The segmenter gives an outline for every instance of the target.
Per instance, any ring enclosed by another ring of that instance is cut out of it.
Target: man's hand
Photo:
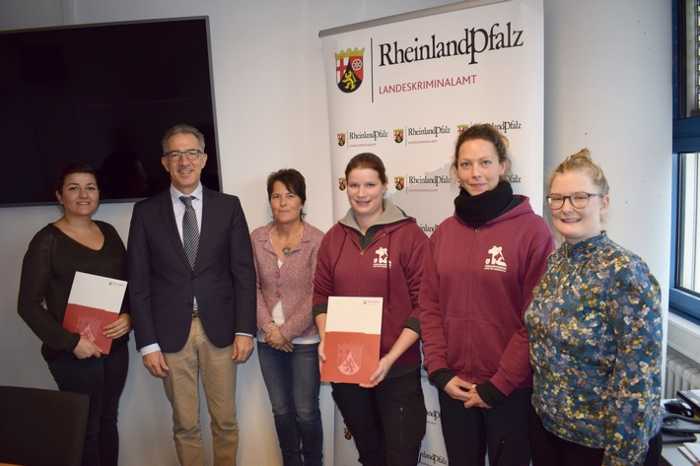
[[[100,357],[102,354],[99,348],[89,339],[85,337],[81,336],[79,341],[77,345],[73,348],[73,354],[79,359],[85,359],[91,357]]]
[[[239,363],[243,363],[247,361],[253,350],[253,339],[251,336],[243,335],[236,335],[234,339],[233,345],[232,356],[231,355],[233,361]]]
[[[165,361],[163,354],[159,351],[154,351],[156,352],[149,353],[143,356],[143,361],[144,365],[153,377],[164,378],[168,375],[169,369]]]
[[[475,386],[473,383],[465,381],[457,376],[455,376],[445,385],[444,390],[451,398],[465,402],[469,400],[470,396],[470,392]]]

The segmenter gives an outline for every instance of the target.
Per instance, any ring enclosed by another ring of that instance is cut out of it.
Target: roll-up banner
[[[334,196],[334,217],[340,219],[348,209],[344,171],[347,162],[358,153],[371,152],[380,156],[386,165],[389,184],[387,197],[417,220],[423,231],[430,235],[441,221],[454,213],[453,201],[459,190],[451,168],[457,138],[460,132],[476,123],[492,123],[508,138],[512,166],[508,176],[515,192],[528,196],[535,211],[541,214],[543,195],[543,0],[483,0],[463,2],[321,31],[324,67],[329,107],[329,138]],[[440,413],[435,389],[423,380],[429,422],[419,464],[432,466],[448,464],[440,429]],[[357,465],[357,454],[339,413],[336,414],[335,466]]]

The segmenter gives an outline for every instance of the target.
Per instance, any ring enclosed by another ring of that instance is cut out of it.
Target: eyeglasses
[[[168,157],[169,159],[173,160],[185,157],[190,161],[194,161],[200,157],[204,154],[202,150],[198,149],[188,149],[190,150],[180,151],[176,150],[165,153],[164,156]]]
[[[568,198],[573,207],[577,209],[583,209],[588,205],[590,198],[595,196],[602,197],[603,194],[598,193],[577,192],[566,196],[559,194],[550,194],[545,197],[551,210],[558,210],[563,208],[565,202]]]

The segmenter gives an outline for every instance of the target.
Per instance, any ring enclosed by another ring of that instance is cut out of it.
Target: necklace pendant
[[[292,251],[290,247],[284,247],[282,250],[284,256],[290,256]]]

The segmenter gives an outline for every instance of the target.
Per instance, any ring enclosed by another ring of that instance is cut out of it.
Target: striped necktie
[[[183,242],[184,249],[188,260],[193,270],[195,265],[197,254],[199,238],[199,233],[195,211],[192,205],[193,196],[180,196],[180,200],[185,204],[185,211],[182,222]]]

